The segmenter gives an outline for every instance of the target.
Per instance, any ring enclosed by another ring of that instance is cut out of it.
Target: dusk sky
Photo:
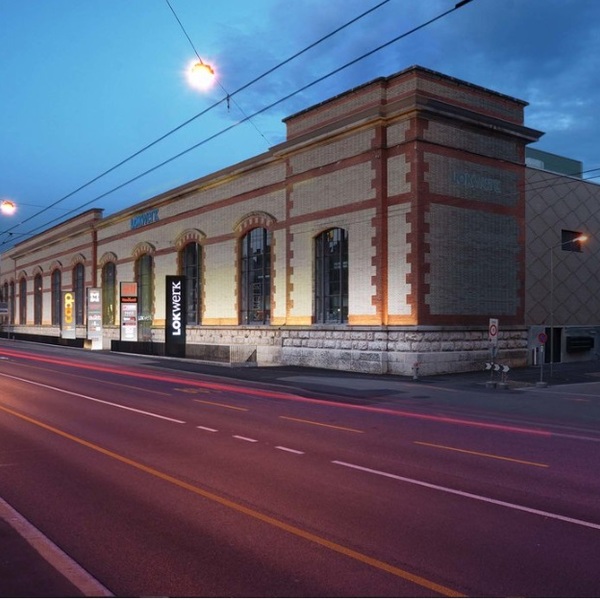
[[[0,251],[85,210],[102,207],[106,216],[183,184],[256,155],[285,140],[283,118],[370,80],[418,65],[527,101],[526,125],[546,132],[535,148],[583,161],[586,179],[600,176],[600,125],[600,3],[596,0],[475,0],[344,69],[349,63],[455,7],[456,0],[218,0],[168,0],[201,58],[215,69],[217,81],[209,91],[199,91],[189,86],[184,73],[188,64],[198,59],[166,0],[0,0],[0,134],[0,199],[10,199],[19,206],[14,216],[0,215]],[[276,70],[279,64],[370,9],[375,10]],[[179,126],[179,130],[104,176],[100,176]],[[198,144],[196,148],[160,167],[156,167]],[[274,68],[272,72],[251,85],[246,85]],[[251,121],[236,124],[260,111]]]

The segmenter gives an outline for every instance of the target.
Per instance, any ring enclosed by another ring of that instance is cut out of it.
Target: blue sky
[[[0,252],[31,235],[89,208],[103,208],[107,215],[262,152],[285,139],[283,118],[355,86],[417,64],[527,101],[526,125],[547,132],[534,147],[583,161],[585,169],[600,168],[600,117],[600,3],[595,0],[474,0],[443,18],[328,78],[227,132],[220,132],[396,37],[454,7],[455,0],[389,0],[344,30],[237,94],[240,88],[362,13],[381,4],[381,0],[169,0],[203,61],[214,66],[219,83],[202,93],[188,86],[184,70],[196,55],[165,0],[0,0],[0,198],[16,201],[19,210],[12,216],[0,215]],[[81,190],[74,191],[204,110],[206,113],[130,161]],[[125,186],[127,181],[203,141],[196,149]],[[232,95],[229,108],[223,98]]]

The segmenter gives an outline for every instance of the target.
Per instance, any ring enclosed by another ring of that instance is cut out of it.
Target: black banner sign
[[[166,309],[165,352],[167,356],[185,357],[186,331],[186,308],[185,279],[183,276],[166,276]]]

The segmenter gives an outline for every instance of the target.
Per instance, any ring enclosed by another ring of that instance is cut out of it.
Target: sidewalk
[[[409,384],[416,386],[434,385],[438,388],[484,390],[491,376],[495,381],[500,381],[500,374],[486,371],[431,376],[420,378],[352,373],[300,367],[234,368],[156,357],[138,357],[139,364],[174,371],[193,373],[259,386],[274,385],[287,392],[314,397],[333,399],[343,402],[366,404],[395,393],[400,387]],[[51,561],[58,566],[53,566],[49,560],[58,549],[0,499],[0,597],[83,597],[82,588],[88,590],[87,596],[106,596],[111,594],[94,583],[85,581],[85,576],[77,572],[78,567],[68,564],[68,556]],[[565,363],[544,366],[544,380],[551,386],[573,383],[600,382],[600,361]],[[489,393],[512,393],[520,388],[535,386],[540,380],[540,367],[529,367],[508,371],[507,376],[508,390],[489,389]],[[70,581],[85,582],[80,587]]]

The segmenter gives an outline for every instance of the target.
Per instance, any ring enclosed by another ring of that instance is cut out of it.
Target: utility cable
[[[215,108],[227,100],[227,98],[223,98],[185,121],[124,159],[118,163],[54,202],[41,210],[8,229],[0,232],[1,235],[10,234],[18,227],[28,222],[71,197],[132,160],[143,153]],[[228,98],[238,94],[300,56],[382,6],[391,0],[383,0],[383,1],[349,21],[273,67],[236,90]],[[29,234],[22,234],[17,237],[22,237]],[[70,214],[75,211],[70,211],[65,214]],[[2,242],[0,246],[6,243]]]
[[[274,102],[235,123],[204,139],[190,147],[143,172],[121,184],[65,213],[60,217],[28,232],[19,235],[16,237],[24,237],[32,234],[51,223],[58,221],[70,214],[74,213],[149,174],[205,144],[228,132],[246,121],[259,115],[271,109],[336,74],[402,39],[453,12],[471,0],[461,3],[424,23],[384,43],[307,84]]]
[[[204,63],[191,39],[169,0],[165,0],[165,1],[173,14],[185,36],[189,42],[201,65],[202,65],[209,69],[214,76],[214,71],[210,65]],[[230,101],[233,98],[217,78],[217,83],[226,95],[227,106],[229,107]],[[268,143],[269,143],[265,136],[251,119],[246,119],[255,129],[262,138]],[[238,103],[233,99],[234,104],[245,118],[247,115]]]

